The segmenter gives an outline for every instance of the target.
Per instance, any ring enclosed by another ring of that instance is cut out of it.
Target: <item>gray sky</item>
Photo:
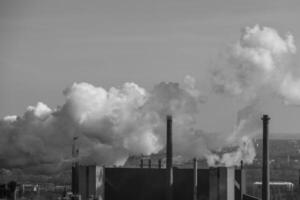
[[[161,0],[157,1],[135,0],[36,0],[0,0],[0,116],[22,113],[28,105],[35,105],[39,100],[53,107],[64,103],[62,90],[72,83],[84,81],[107,88],[111,86],[118,86],[127,81],[132,81],[137,83],[141,86],[149,89],[155,84],[162,81],[172,81],[181,82],[185,75],[192,75],[199,81],[200,87],[207,82],[207,70],[225,47],[239,38],[241,28],[258,24],[273,27],[283,34],[290,32],[294,35],[297,46],[300,35],[300,28],[298,20],[300,16],[300,4],[299,0],[203,0]],[[231,129],[234,123],[237,109],[236,104],[229,99],[212,96],[209,101],[203,108],[203,118],[199,119],[205,128],[215,130]],[[300,114],[300,107],[282,107],[278,101],[271,101],[266,110],[272,117],[271,129],[275,132],[300,132],[299,118]]]

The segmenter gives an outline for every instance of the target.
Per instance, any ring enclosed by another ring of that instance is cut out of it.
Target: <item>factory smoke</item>
[[[297,52],[292,35],[288,33],[284,39],[273,28],[255,26],[245,28],[242,32],[240,40],[235,44],[231,46],[221,66],[214,67],[211,74],[212,79],[213,91],[219,95],[228,94],[246,101],[246,106],[237,113],[237,121],[232,132],[209,133],[197,126],[198,116],[201,111],[200,107],[209,97],[196,87],[196,81],[192,76],[187,76],[182,84],[162,82],[154,86],[152,90],[148,91],[134,83],[126,83],[118,88],[105,89],[88,83],[75,83],[63,91],[66,100],[63,105],[55,109],[50,108],[45,104],[40,102],[35,106],[29,106],[22,116],[6,116],[0,122],[0,168],[19,168],[32,173],[40,173],[51,174],[70,166],[73,160],[71,156],[71,149],[73,137],[78,137],[78,144],[80,148],[79,159],[81,163],[92,163],[110,165],[123,165],[130,155],[148,155],[157,153],[165,149],[165,116],[171,113],[174,117],[174,156],[180,160],[195,158],[206,158],[209,165],[223,165],[227,166],[238,165],[242,159],[246,163],[251,163],[256,155],[251,139],[260,131],[261,127],[259,103],[264,95],[274,94],[283,99],[286,104],[300,104],[300,81],[297,70],[291,63],[291,57]],[[232,147],[232,152],[219,153],[224,147]]]
[[[226,63],[222,63],[222,66],[213,69],[213,81],[215,85],[215,90],[219,92],[232,93],[230,94],[239,96],[250,101],[254,99],[259,98],[264,94],[275,94],[281,97],[285,103],[292,104],[300,104],[300,81],[299,70],[292,63],[292,58],[296,52],[296,47],[294,43],[294,39],[292,35],[288,33],[284,38],[280,36],[276,30],[268,27],[261,27],[257,25],[253,27],[246,27],[242,32],[240,40],[229,48],[231,53],[226,55]]]
[[[165,140],[165,115],[171,113],[183,124],[190,123],[195,120],[195,115],[198,111],[198,105],[203,102],[202,97],[196,88],[192,77],[187,77],[182,85],[175,83],[159,83],[150,93],[134,83],[126,83],[120,88],[110,88],[109,90],[86,83],[76,83],[64,90],[65,102],[60,108],[52,109],[40,102],[35,106],[29,106],[22,116],[8,116],[1,120],[0,125],[0,159],[2,168],[22,168],[32,172],[52,173],[67,166],[73,161],[71,157],[71,148],[73,137],[77,137],[80,149],[79,159],[81,163],[93,163],[111,165],[123,165],[127,159],[129,155],[148,155],[159,152],[164,148]]]
[[[239,148],[231,153],[226,153],[220,156],[212,155],[208,160],[212,166],[220,162],[228,166],[242,159],[250,164],[255,156],[255,151],[251,140],[261,131],[261,123],[260,119],[262,112],[262,105],[267,97],[280,97],[285,105],[296,105],[300,103],[300,76],[299,71],[293,64],[293,57],[296,53],[296,48],[293,36],[289,33],[282,38],[275,29],[267,27],[262,27],[256,25],[253,27],[247,27],[242,30],[240,40],[234,44],[230,46],[219,65],[214,66],[212,70],[212,83],[214,91],[220,94],[231,95],[244,102],[246,106],[241,109],[237,115],[237,123],[232,135],[228,138],[239,139]]]

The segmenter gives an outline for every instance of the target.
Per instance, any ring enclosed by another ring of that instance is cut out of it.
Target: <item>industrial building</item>
[[[80,194],[82,200],[94,199],[111,200],[125,199],[132,200],[163,200],[168,199],[168,190],[167,169],[151,168],[106,168],[98,166],[77,166],[78,174],[77,181],[73,181],[74,194]],[[196,174],[194,169],[173,169],[172,200],[191,200],[195,199],[202,200],[241,200],[241,196],[245,193],[245,183],[241,182],[245,180],[243,176],[242,170],[233,168],[219,167],[221,168],[197,169]]]
[[[76,199],[87,200],[95,199],[100,200],[183,200],[245,200],[258,199],[246,195],[246,187],[245,172],[244,168],[222,167],[203,169],[197,169],[197,161],[195,158],[193,168],[185,169],[173,167],[172,154],[172,118],[168,115],[167,120],[166,168],[162,168],[160,163],[158,168],[144,168],[142,162],[140,168],[125,168],[94,166],[82,166],[77,163],[72,168],[72,191]],[[264,162],[262,188],[263,200],[268,200],[269,192],[268,187],[269,174],[267,162]],[[267,127],[269,118],[265,116],[261,119],[263,120],[264,144],[266,148],[264,148],[264,155],[268,156],[268,145],[266,136],[268,131]]]

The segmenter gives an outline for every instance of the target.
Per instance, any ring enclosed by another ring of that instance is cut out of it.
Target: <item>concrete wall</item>
[[[78,166],[78,191],[81,196],[82,200],[87,200],[87,181],[86,170],[89,168],[82,166]]]
[[[218,178],[220,175],[219,176],[219,172],[218,168],[210,168],[209,173],[209,200],[218,200],[219,198],[219,186],[218,182],[219,182]]]
[[[227,196],[226,200],[230,200],[233,199],[237,200],[235,198],[235,169],[233,168],[224,168],[226,169],[226,173],[224,177],[224,179],[227,179]]]
[[[83,200],[87,200],[89,196],[93,195],[98,200],[127,200],[166,200],[167,173],[167,169],[149,168],[105,168],[93,166],[79,166],[77,183],[78,187],[78,194],[80,194]],[[241,177],[234,168],[211,168],[209,169],[198,169],[197,174],[198,178],[197,195],[197,200],[241,200],[238,195],[240,194],[237,185],[239,185]],[[180,169],[174,168],[173,171],[174,182],[173,187],[173,200],[193,200],[193,169]]]
[[[92,197],[97,199],[98,200],[103,200],[104,198],[104,168],[99,166],[77,166],[73,168],[72,169],[72,190],[73,194],[78,194],[80,195],[82,200],[87,200]]]
[[[166,174],[167,176],[166,170],[155,169],[151,169],[145,168],[146,169],[134,168],[105,168],[105,200],[117,200],[121,199],[138,200],[165,200],[166,196]]]
[[[165,200],[166,196],[166,179],[167,173],[166,169],[152,169],[146,168],[142,169],[138,168],[105,168],[105,200],[116,200],[120,199],[141,200]],[[174,180],[173,191],[173,200],[181,200],[183,199],[188,200],[193,200],[193,169],[178,169],[174,168],[173,173]],[[197,196],[199,200],[208,200],[209,192],[209,175],[207,169],[198,169],[198,179]]]
[[[235,200],[242,200],[243,198],[243,194],[246,194],[246,172],[247,171],[238,169],[236,170],[235,171],[235,184],[234,182],[235,188]]]
[[[96,174],[95,178],[96,176],[95,183],[95,197],[97,197],[97,200],[104,200],[104,197],[105,193],[104,195],[105,179],[105,175],[104,171],[105,173],[104,167],[101,167],[97,166],[96,169]]]
[[[240,178],[238,181],[236,178],[236,172],[241,170],[237,170],[234,168],[219,167],[217,168],[210,168],[209,171],[209,200],[241,200],[239,192],[241,190],[236,188],[240,183]]]
[[[179,200],[183,199],[192,200],[193,198],[193,169],[176,169],[175,167],[174,172],[174,188],[173,192],[174,200]],[[197,188],[197,198],[202,200],[208,199],[209,193],[209,183],[208,185],[209,179],[209,174],[207,169],[198,169],[197,172],[198,183]]]

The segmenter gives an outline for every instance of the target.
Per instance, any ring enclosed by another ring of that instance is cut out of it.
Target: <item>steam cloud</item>
[[[164,148],[165,140],[165,116],[172,113],[183,124],[190,123],[195,120],[195,115],[198,111],[198,105],[203,102],[199,92],[195,87],[195,82],[193,78],[187,77],[183,86],[176,83],[161,83],[155,86],[151,93],[133,83],[125,83],[120,89],[112,88],[108,90],[85,83],[76,83],[63,91],[66,99],[64,105],[56,109],[51,109],[45,104],[40,102],[35,106],[29,106],[22,117],[8,116],[0,121],[0,161],[2,168],[21,168],[31,172],[53,173],[67,166],[72,162],[71,155],[71,146],[74,135],[79,138],[80,154],[79,160],[83,163],[93,163],[111,165],[123,165],[129,155],[149,154],[157,153]]]
[[[239,42],[238,42],[230,49],[231,53],[227,57],[227,63],[214,71],[214,77],[215,89],[220,92],[228,92],[234,95],[242,96],[246,99],[251,100],[258,98],[265,93],[275,93],[284,99],[285,102],[291,104],[299,104],[300,100],[300,80],[299,71],[291,63],[292,58],[296,52],[296,48],[292,34],[286,34],[285,38],[281,37],[276,30],[268,27],[261,27],[257,25],[253,27],[246,27],[243,31]]]
[[[272,96],[279,96],[287,105],[300,103],[300,80],[299,71],[292,63],[293,57],[296,53],[296,47],[294,43],[294,39],[292,35],[288,33],[282,38],[275,29],[267,27],[261,27],[257,25],[253,27],[247,27],[243,30],[239,41],[230,47],[229,52],[231,53],[225,55],[224,63],[216,67],[212,70],[212,79],[215,92],[223,94],[229,94],[245,101],[247,106],[241,109],[238,114],[238,119],[236,127],[231,136],[234,139],[239,139],[239,149],[231,153],[226,153],[221,156],[211,155],[208,160],[213,164],[220,162],[226,165],[231,165],[242,158],[248,162],[252,162],[255,156],[255,152],[251,139],[259,132],[261,124],[260,120],[261,112],[260,105],[264,100],[265,97]]]
[[[227,93],[247,99],[247,106],[239,111],[237,122],[233,132],[227,133],[209,133],[197,128],[197,117],[200,110],[200,105],[206,101],[196,86],[196,80],[188,75],[183,84],[173,83],[161,83],[157,85],[149,92],[134,83],[126,83],[120,88],[113,87],[108,90],[101,87],[96,87],[88,83],[76,83],[64,90],[65,102],[60,108],[52,109],[40,102],[35,106],[29,106],[22,116],[7,116],[0,121],[0,168],[20,168],[26,171],[36,173],[53,173],[70,166],[71,161],[71,148],[73,137],[78,137],[80,152],[79,159],[81,163],[92,163],[110,165],[123,165],[127,159],[129,155],[149,155],[163,150],[165,145],[165,116],[171,113],[174,117],[174,153],[178,159],[189,159],[193,157],[206,158],[210,166],[221,164],[226,166],[237,165],[242,160],[247,163],[251,163],[256,155],[251,139],[260,128],[259,110],[258,106],[259,98],[267,92],[274,93],[283,98],[286,103],[298,104],[300,99],[300,80],[295,69],[288,60],[297,52],[292,35],[288,33],[284,39],[272,28],[255,26],[251,28],[245,28],[238,43],[232,46],[229,54],[226,58],[226,64],[214,69],[212,74],[214,91],[220,94]],[[234,147],[234,150],[228,153],[220,154],[216,152],[226,146]]]

